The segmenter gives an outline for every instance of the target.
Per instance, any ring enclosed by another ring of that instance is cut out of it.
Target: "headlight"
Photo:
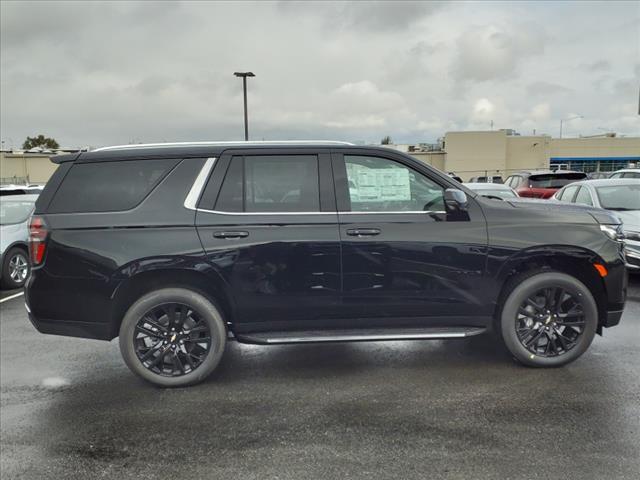
[[[624,240],[625,236],[622,231],[622,225],[602,225],[601,223],[600,228],[603,233],[612,240],[616,241],[620,241],[620,242]]]
[[[640,241],[640,232],[628,231],[624,233],[625,238],[629,240],[638,241]]]

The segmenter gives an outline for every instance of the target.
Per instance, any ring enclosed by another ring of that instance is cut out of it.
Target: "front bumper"
[[[626,262],[626,266],[629,271],[634,272],[640,272],[640,242],[636,241],[626,241],[624,250]]]

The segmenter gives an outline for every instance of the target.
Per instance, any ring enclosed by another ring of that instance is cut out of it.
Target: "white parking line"
[[[24,292],[21,292],[4,298],[0,299],[0,304],[23,295],[24,295]]]

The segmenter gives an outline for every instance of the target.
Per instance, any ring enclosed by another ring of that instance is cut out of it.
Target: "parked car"
[[[550,197],[559,189],[567,184],[587,178],[587,174],[582,172],[564,171],[524,171],[511,175],[506,179],[505,184],[515,189],[519,196],[533,198],[541,198],[545,199]]]
[[[320,342],[463,338],[490,332],[495,327],[512,355],[525,365],[555,368],[581,356],[597,334],[621,321],[627,282],[619,218],[604,210],[545,202],[500,202],[481,197],[441,172],[405,154],[381,147],[361,147],[335,142],[126,145],[52,158],[59,165],[38,200],[30,225],[30,247],[33,270],[26,284],[25,299],[30,321],[43,333],[111,340],[117,336],[126,365],[141,378],[162,386],[183,386],[201,381],[217,367],[228,340],[263,345]]]
[[[2,287],[12,289],[19,288],[23,286],[29,274],[28,237],[28,220],[33,210],[38,195],[17,195],[13,196],[0,196],[0,282]]]
[[[507,185],[491,183],[464,183],[464,185],[471,190],[478,193],[484,197],[504,200],[509,199],[517,198],[518,196],[517,192]]]
[[[464,183],[463,182],[462,178],[457,175],[453,172],[449,172],[448,175],[455,180],[460,183]]]
[[[630,168],[628,169],[622,169],[615,172],[611,174],[609,178],[629,178],[640,179],[640,169],[638,168]]]
[[[28,185],[16,185],[11,184],[0,186],[0,196],[14,195],[33,194],[37,194],[41,193],[44,187],[43,185],[34,185],[36,184]]]
[[[501,176],[474,176],[476,177],[471,177],[471,178],[468,183],[489,183],[502,184],[503,180]]]
[[[585,181],[577,182],[563,188],[554,195],[554,199],[559,201],[589,205],[613,211],[623,222],[622,228],[625,236],[625,248],[627,267],[634,272],[640,272],[640,179],[626,178],[621,178]]]
[[[610,177],[611,173],[612,172],[591,172],[587,174],[587,178],[591,180],[596,179],[606,179]]]

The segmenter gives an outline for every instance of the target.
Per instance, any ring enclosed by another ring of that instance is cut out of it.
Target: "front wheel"
[[[574,277],[558,272],[543,272],[515,282],[513,287],[504,304],[500,320],[502,337],[507,347],[516,359],[525,365],[537,367],[557,367],[574,361],[586,351],[595,336],[598,320],[597,306],[591,293],[585,285]]]
[[[197,292],[180,288],[168,288],[152,292],[142,297],[129,308],[121,324],[119,338],[120,349],[125,362],[132,372],[150,382],[163,387],[179,387],[195,384],[206,378],[217,366],[222,356],[226,342],[226,331],[222,317],[217,308],[206,298]]]

